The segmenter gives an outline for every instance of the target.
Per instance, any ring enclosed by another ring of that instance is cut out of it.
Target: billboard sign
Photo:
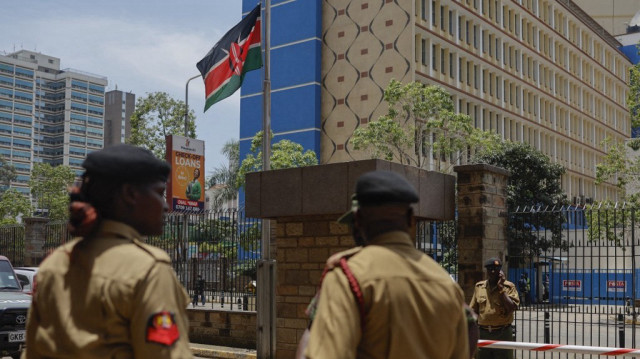
[[[171,174],[167,188],[167,200],[171,211],[190,212],[200,212],[204,210],[205,187],[204,174],[204,141],[175,135],[169,135],[166,139],[166,159],[171,165]]]
[[[607,292],[625,292],[626,290],[626,281],[622,280],[607,280]]]
[[[582,291],[582,281],[580,280],[563,280],[562,289],[565,291]]]

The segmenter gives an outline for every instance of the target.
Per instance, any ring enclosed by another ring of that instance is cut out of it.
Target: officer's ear
[[[141,190],[140,186],[128,183],[124,183],[120,189],[120,196],[122,201],[127,205],[131,207],[135,206],[138,202],[141,194]]]
[[[414,212],[412,207],[409,207],[407,211],[406,217],[407,219],[407,224],[409,228],[413,228],[412,227],[414,223]]]

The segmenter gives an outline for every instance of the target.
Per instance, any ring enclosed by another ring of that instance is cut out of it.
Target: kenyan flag
[[[197,67],[201,73],[205,83],[206,101],[204,111],[217,102],[233,94],[241,85],[246,72],[261,68],[262,64],[260,25],[260,5],[258,5],[244,18],[221,38],[201,61],[197,62]]]

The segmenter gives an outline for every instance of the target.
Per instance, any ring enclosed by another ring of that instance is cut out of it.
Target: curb
[[[196,356],[207,358],[222,359],[256,359],[256,351],[251,349],[231,348],[220,347],[214,348],[210,348],[191,345],[191,349],[192,353]]]

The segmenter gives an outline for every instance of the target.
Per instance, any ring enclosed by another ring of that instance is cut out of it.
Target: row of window
[[[562,69],[597,89],[605,91],[608,95],[613,96],[611,87],[615,83],[619,88],[623,88],[626,75],[625,60],[620,56],[615,56],[616,49],[602,41],[593,46],[598,49],[598,56],[585,57],[580,47],[572,46],[568,39],[561,40],[555,32],[527,17],[520,18],[516,13],[505,18],[506,27],[512,20],[517,24],[523,24],[523,36],[517,31],[516,37],[484,22],[492,19],[482,19],[479,14],[473,14],[454,2],[444,1],[429,0],[432,14],[431,21],[433,31],[441,30],[441,36],[456,41],[457,45],[477,53],[485,59],[515,74],[521,71],[520,64],[530,57],[537,61],[544,59],[544,66]],[[521,50],[523,43],[530,45],[530,49]],[[615,98],[619,103],[623,101],[624,96],[620,95]],[[589,31],[584,29],[582,37],[587,37]],[[427,0],[422,0],[423,6],[427,6]],[[426,8],[423,8],[423,19],[426,15]],[[504,10],[509,6],[500,5]],[[510,14],[513,10],[506,10]]]
[[[497,0],[463,0],[461,1],[452,1],[459,4],[457,8],[460,12],[482,18],[487,24],[523,41],[536,49],[537,31],[543,31],[549,42],[554,41],[558,38],[558,35],[597,62],[602,64],[604,68],[611,69],[621,78],[626,75],[624,69],[619,68],[624,64],[614,54],[611,44],[607,44],[607,40],[597,35],[598,29],[591,29],[582,22],[581,17],[587,18],[586,14],[575,15],[568,11],[563,5],[551,0],[520,0],[512,2],[504,2]],[[446,10],[452,2],[448,0],[421,0],[422,20],[429,20],[436,27],[445,28],[447,24]],[[431,16],[427,16],[430,10]]]
[[[442,49],[436,45],[432,45],[432,53],[441,55],[433,56],[431,65],[433,70],[432,76],[446,80],[447,74],[452,80],[446,81],[469,93],[472,93],[490,103],[536,122],[540,122],[549,128],[560,132],[569,133],[572,127],[563,123],[568,121],[562,112],[557,116],[561,109],[569,110],[575,115],[582,115],[593,123],[603,123],[619,132],[623,135],[629,131],[628,123],[625,119],[626,111],[591,90],[574,85],[569,87],[569,80],[558,77],[558,82],[566,85],[557,87],[562,89],[560,97],[556,91],[546,95],[540,95],[540,87],[527,86],[514,77],[501,75],[499,71],[491,71],[463,58],[456,59],[456,54],[448,52],[448,49]],[[424,39],[421,44],[426,47]],[[438,76],[440,69],[444,71]],[[446,57],[450,61],[443,61]]]

